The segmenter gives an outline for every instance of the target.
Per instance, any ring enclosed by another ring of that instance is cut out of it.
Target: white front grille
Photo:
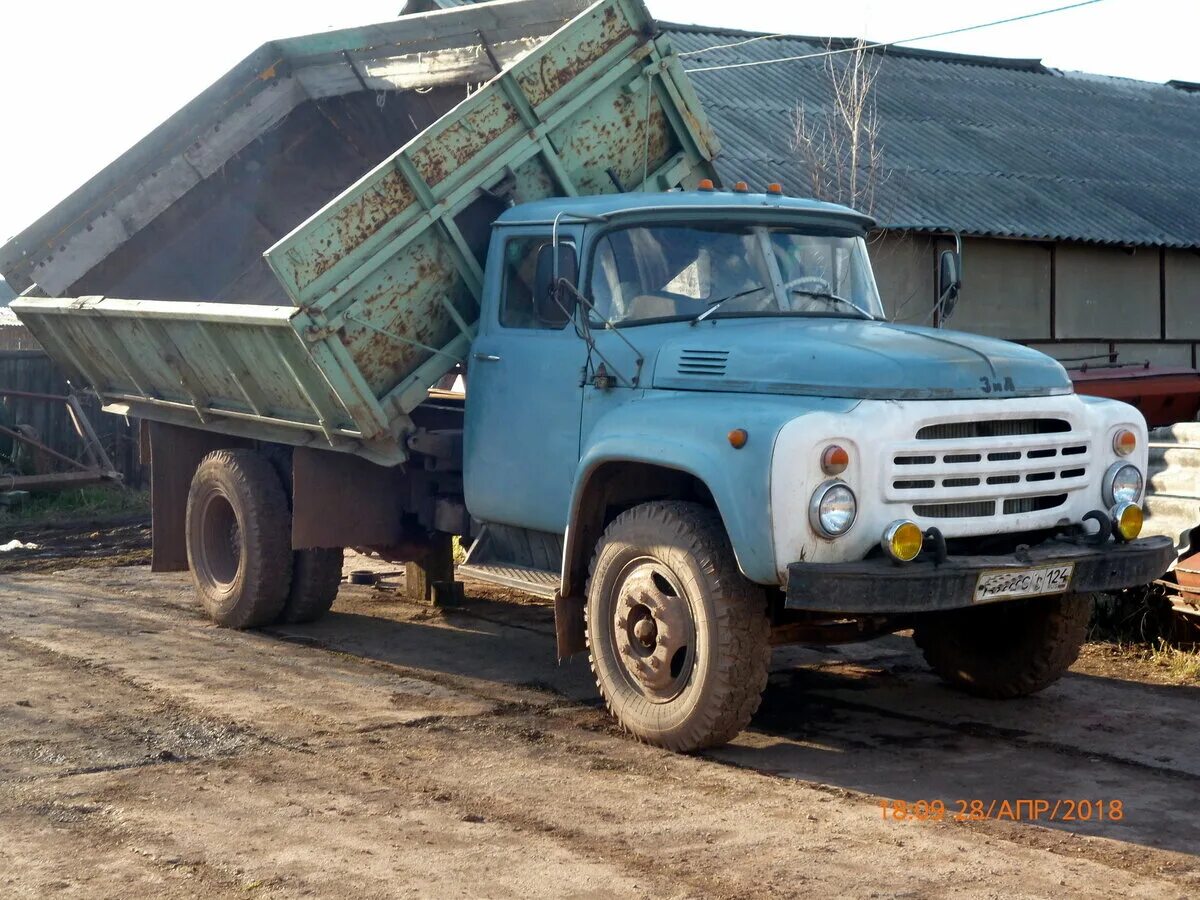
[[[1074,431],[1065,419],[1022,419],[949,421],[922,425],[913,440],[891,446],[885,488],[886,499],[911,506],[914,517],[931,519],[1000,517],[1052,509],[1065,504],[1069,493],[1090,484],[1092,457],[1090,437]]]

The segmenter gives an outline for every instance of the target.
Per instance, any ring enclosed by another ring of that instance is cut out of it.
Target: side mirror
[[[555,277],[555,244],[547,243],[539,248],[536,260],[534,295],[535,312],[539,322],[546,327],[561,328],[568,322],[575,309],[576,300],[573,293],[562,289]],[[560,242],[557,246],[557,278],[575,287],[578,267],[574,244]]]
[[[951,315],[958,298],[962,286],[961,271],[961,257],[957,251],[945,250],[940,254],[938,273],[938,301],[941,311],[942,320],[948,319]]]

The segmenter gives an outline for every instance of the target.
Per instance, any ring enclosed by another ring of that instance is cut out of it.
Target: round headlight
[[[856,498],[848,486],[839,481],[827,481],[818,487],[812,498],[810,505],[810,522],[814,529],[826,537],[837,537],[847,532],[853,524],[856,516],[857,508]]]
[[[1106,472],[1102,486],[1105,503],[1110,508],[1117,505],[1127,503],[1137,503],[1141,497],[1143,486],[1143,476],[1135,466],[1127,463],[1114,463]]]

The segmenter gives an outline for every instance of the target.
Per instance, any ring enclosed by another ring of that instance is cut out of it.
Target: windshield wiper
[[[742,290],[709,303],[708,307],[697,316],[691,320],[690,324],[694,325],[702,321],[717,309],[721,305],[728,301],[736,299],[758,291],[767,289],[765,285],[759,284],[752,287]]]
[[[796,288],[790,288],[788,293],[796,293],[820,299],[835,301],[842,304],[855,312],[858,317],[874,321],[874,317],[859,307],[850,299],[828,292],[807,290]]]

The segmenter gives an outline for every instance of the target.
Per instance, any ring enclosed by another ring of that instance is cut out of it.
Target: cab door
[[[579,434],[582,397],[581,378],[587,350],[569,315],[535,296],[538,253],[553,242],[547,225],[499,229],[493,237],[485,289],[487,299],[468,361],[464,453],[465,500],[471,515],[480,520],[557,533],[566,529],[570,496],[579,455]]]

